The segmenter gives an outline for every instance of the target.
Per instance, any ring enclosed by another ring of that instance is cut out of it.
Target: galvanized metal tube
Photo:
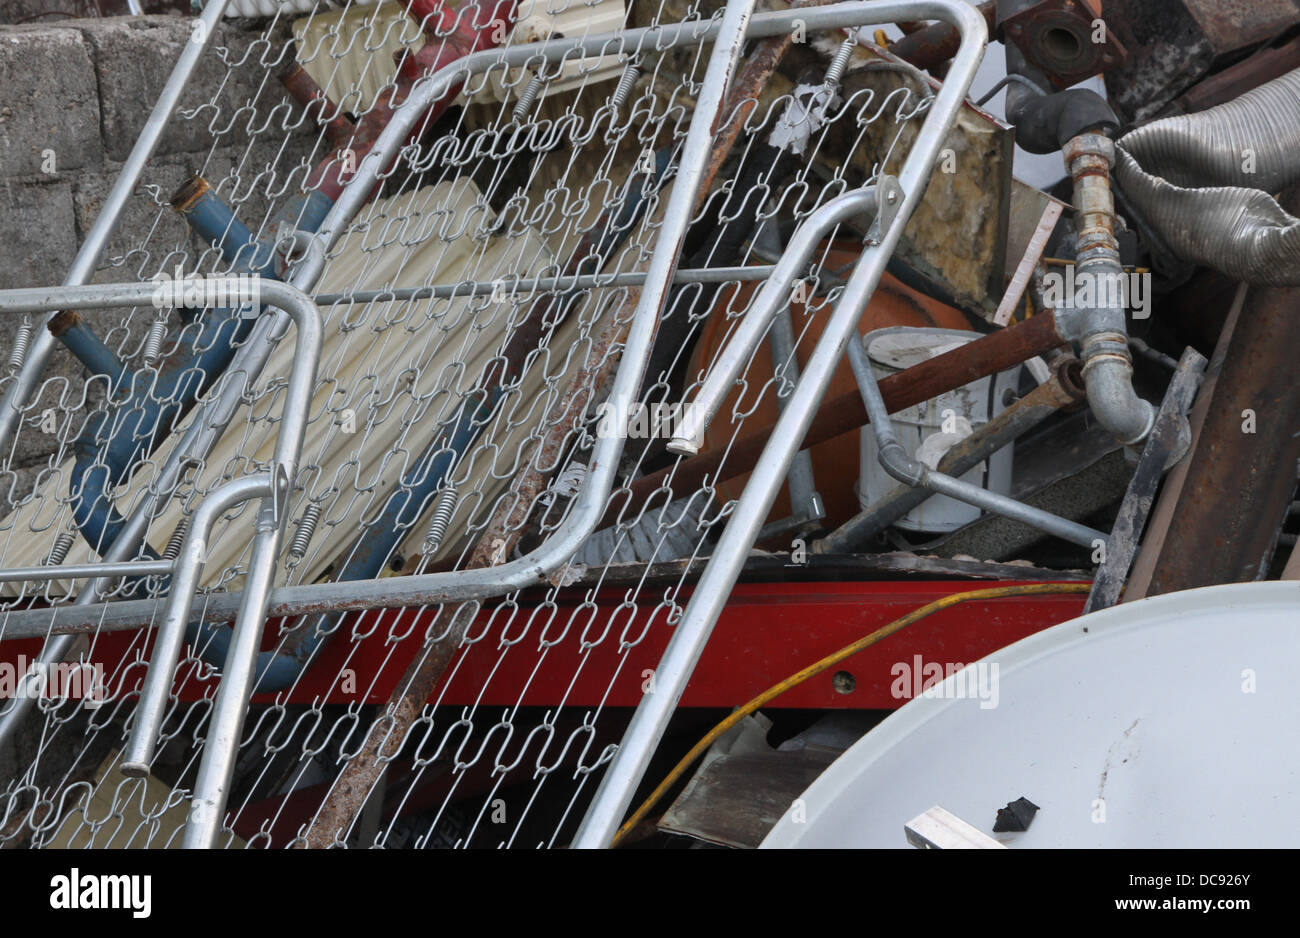
[[[283,518],[276,518],[271,498],[265,498],[259,512],[257,532],[242,604],[236,623],[221,682],[206,731],[204,748],[183,841],[184,848],[212,849],[219,833],[245,716],[257,673],[258,652],[283,529]]]
[[[1208,361],[1189,346],[1184,351],[1166,391],[1157,416],[1155,427],[1149,435],[1116,515],[1105,555],[1095,573],[1092,587],[1084,608],[1084,615],[1115,605],[1119,601],[1146,528],[1156,492],[1167,468],[1180,460],[1191,441],[1191,429],[1185,416],[1197,394]]]
[[[1045,312],[987,335],[883,379],[879,386],[891,411],[918,404],[937,395],[999,372],[1067,343],[1054,314]],[[615,524],[623,504],[638,504],[664,488],[678,498],[702,484],[707,477],[720,482],[747,473],[758,463],[775,427],[770,426],[755,429],[726,447],[719,447],[644,476],[631,485],[628,500],[612,505],[601,524]],[[824,402],[802,442],[804,449],[860,428],[869,421],[858,391],[841,394]]]
[[[1009,497],[930,469],[907,453],[894,432],[871,365],[861,342],[857,341],[849,346],[849,356],[879,447],[879,461],[889,474],[908,485],[939,493],[1036,528],[1081,546],[1092,548],[1107,541],[1107,534],[1025,504]]]
[[[1064,343],[1051,313],[1042,313],[883,379],[879,386],[889,408],[896,411],[1018,364]],[[378,608],[403,608],[499,595],[492,584],[469,569],[456,578],[440,573],[378,579],[347,584],[319,583],[273,589],[269,614],[276,616],[315,614],[325,611],[361,611]],[[155,622],[165,602],[158,599],[142,599],[45,610],[19,610],[4,614],[5,636],[14,638],[131,629]],[[725,480],[749,471],[758,463],[772,435],[772,427],[747,435],[725,451],[711,451],[642,478],[631,486],[631,500],[639,501],[667,485],[681,492],[699,484],[706,475]],[[802,443],[804,448],[859,428],[868,420],[858,391],[825,400]],[[199,621],[205,609],[214,618],[232,619],[240,603],[241,593],[214,594],[192,608],[190,622]],[[616,522],[621,502],[608,509],[602,525]]]
[[[1127,290],[1114,231],[1115,217],[1109,174],[1116,150],[1110,139],[1101,134],[1087,133],[1072,137],[1064,149],[1064,159],[1074,185],[1078,249],[1076,263],[1079,279],[1089,278],[1093,287],[1094,302],[1071,312],[1078,330],[1083,368],[1090,406],[1098,421],[1127,446],[1144,441],[1155,422],[1156,408],[1136,395],[1132,383],[1132,365],[1125,320]]]
[[[939,463],[938,471],[955,478],[959,478],[990,456],[1064,408],[1075,405],[1085,398],[1082,389],[1067,385],[1059,378],[1059,373],[1008,407],[951,448]],[[839,553],[851,551],[926,501],[932,494],[921,488],[900,485],[846,522],[826,537],[814,543],[811,549],[818,553]]]
[[[276,610],[291,605],[301,611],[340,610],[410,605],[461,599],[485,598],[546,581],[548,575],[566,561],[600,521],[601,508],[610,491],[622,440],[615,438],[600,446],[586,487],[557,536],[526,557],[488,569],[277,589],[272,594]],[[473,54],[419,83],[394,120],[415,123],[424,105],[469,75],[499,64],[520,65],[539,55],[547,61],[557,61],[576,50],[594,56],[715,39],[722,24],[683,23],[593,37],[553,41]],[[745,34],[749,39],[788,35],[798,20],[811,32],[881,21],[916,4],[853,2],[799,9],[754,15]],[[324,254],[338,239],[366,199],[359,189],[371,189],[390,148],[399,144],[406,129],[392,124],[356,173],[356,198],[342,198],[333,207],[315,240],[320,249],[297,269],[290,282],[306,290],[315,284],[324,265]],[[242,404],[240,388],[227,385],[202,410],[160,471],[160,490],[172,486],[184,466],[206,454]],[[145,609],[157,610],[159,603],[151,600],[94,606],[99,594],[87,590],[77,601],[90,609],[55,612],[56,628],[81,629],[92,609],[123,628],[128,621],[149,622],[138,618]],[[284,317],[276,315],[261,318],[230,366],[232,371],[256,380],[274,344],[271,337],[283,333]],[[638,385],[649,345],[635,323],[619,371],[621,386]],[[148,506],[140,506],[106,560],[123,560],[141,540],[150,520]],[[61,660],[53,645],[65,651],[74,639],[69,633],[51,643],[51,661]],[[232,607],[238,599],[215,596],[212,602]],[[13,724],[0,721],[0,739]],[[674,192],[687,181],[679,175]],[[24,618],[27,611],[7,616]],[[652,269],[648,276],[663,276]]]
[[[164,718],[175,669],[183,643],[190,607],[196,594],[214,527],[222,515],[231,508],[250,499],[271,494],[271,475],[263,473],[234,480],[222,486],[203,499],[193,517],[176,563],[166,565],[174,569],[167,605],[156,635],[147,673],[134,714],[131,736],[119,767],[122,774],[131,777],[147,777],[154,756],[155,742]]]
[[[787,481],[789,491],[792,518],[798,520],[795,526],[823,518],[825,514],[823,503],[816,489],[811,453],[802,448],[793,457]],[[774,371],[780,367],[791,388],[799,381],[800,371],[795,353],[796,347],[791,313],[788,307],[779,310],[772,321],[769,335]],[[789,392],[783,395],[778,390],[776,403],[782,412],[788,404]]]
[[[210,721],[184,840],[185,847],[212,847],[219,831],[240,734],[259,667],[258,649],[287,519],[286,503],[293,486],[305,434],[324,332],[317,307],[304,295],[292,287],[276,283],[262,292],[294,320],[297,330],[295,353],[269,481],[269,492],[263,495],[245,590]],[[175,659],[157,663],[166,670],[160,681],[164,703]],[[183,599],[177,603],[179,620],[186,604]],[[150,747],[157,728],[147,738]],[[146,740],[132,738],[143,747]]]
[[[734,0],[725,10],[680,159],[679,170],[672,190],[625,349],[625,366],[619,369],[611,395],[621,413],[627,413],[641,379],[657,319],[684,240],[711,146],[712,128],[740,51],[754,0]],[[245,605],[236,626],[230,664],[215,706],[194,799],[194,811],[184,839],[187,847],[211,847],[216,840],[245,707],[254,676],[250,659],[260,635],[260,622],[249,624],[246,612],[255,603],[264,611],[272,583],[264,577],[250,578]],[[603,482],[589,481],[589,487],[566,523],[567,531],[553,536],[539,553],[549,550],[557,565],[572,555],[599,518],[604,505],[591,497],[591,489],[608,493],[622,446],[622,435],[599,440],[591,462],[591,477],[604,476]],[[360,166],[358,176],[340,198],[322,226],[321,242],[327,245],[341,232],[330,227],[335,212],[348,219],[359,208],[370,188],[363,177],[387,162],[383,154],[410,130],[409,125],[423,110],[419,102],[422,87],[418,85]],[[507,582],[513,574],[530,580],[541,570],[534,559],[525,558],[495,569]],[[259,532],[258,547],[278,548],[275,531]],[[309,260],[303,276],[311,276]],[[434,78],[424,88],[437,84]]]
[[[0,569],[0,582],[27,581],[46,581],[60,579],[78,579],[111,576],[147,576],[171,573],[172,565],[169,561],[132,561],[117,563],[89,563],[69,565],[49,565]]]
[[[902,192],[898,215],[882,234],[879,244],[868,247],[859,260],[787,406],[705,570],[655,672],[655,690],[643,697],[572,844],[583,849],[608,846],[673,712],[790,464],[847,345],[913,210],[919,204],[945,138],[959,112],[988,40],[984,18],[962,0],[926,0],[919,2],[864,4],[864,8],[880,21],[919,18],[947,20],[957,26],[963,38],[947,81],[938,93],[902,169],[899,182]]]
[[[723,24],[716,20],[705,23],[681,23],[589,37],[557,40],[473,53],[418,83],[358,167],[347,188],[329,210],[313,239],[318,249],[296,267],[290,283],[309,291],[319,279],[327,252],[337,243],[372,191],[380,173],[390,162],[428,106],[468,76],[495,66],[559,61],[578,52],[588,55],[635,54],[644,49],[717,39]],[[561,528],[541,547],[526,557],[484,570],[428,574],[410,578],[417,593],[433,591],[451,598],[484,598],[542,582],[577,550],[599,521],[599,507],[609,496],[622,439],[600,440],[587,483]],[[891,4],[858,1],[813,8],[802,7],[754,16],[745,31],[747,39],[788,35],[798,20],[808,32],[879,21]],[[207,453],[241,405],[241,388],[227,384],[209,401],[163,466],[164,476]],[[690,206],[668,211],[637,315],[656,316],[673,270],[680,237],[675,240],[667,234],[686,226]],[[230,370],[256,381],[286,323],[282,315],[262,316],[231,363]],[[643,342],[649,352],[643,329],[653,330],[653,324],[634,322],[615,389],[624,388],[622,403],[629,405],[643,370],[646,356],[637,355]],[[387,591],[391,579],[342,584],[340,602]],[[672,192],[698,184],[699,174],[679,172]],[[726,89],[707,87],[696,107],[698,113],[706,95],[716,97]],[[673,248],[665,257],[660,248]]]
[[[316,294],[312,297],[319,306],[428,299],[449,299],[461,297],[561,292],[599,288],[644,285],[648,276],[647,272],[628,271],[616,273],[524,278],[513,280],[480,281],[426,286],[323,294]],[[711,284],[765,280],[776,271],[775,265],[682,269],[675,271],[672,284]]]
[[[920,484],[928,489],[1035,528],[1085,548],[1094,549],[1108,542],[1108,534],[1022,503],[1012,498],[925,468]]]
[[[571,377],[568,386],[545,419],[548,429],[535,448],[533,459],[511,480],[509,497],[501,502],[480,534],[466,564],[471,570],[491,565],[502,546],[508,550],[517,542],[524,517],[553,469],[570,431],[596,389],[604,387],[622,362],[621,341],[640,299],[640,290],[630,290],[597,336],[584,365]],[[452,615],[449,631],[410,664],[383,707],[383,736],[372,732],[344,767],[305,835],[304,844],[309,847],[331,846],[383,780],[386,763],[379,761],[385,740],[404,733],[419,719],[427,699],[442,679],[472,619],[472,607],[462,605]],[[731,117],[713,138],[710,158],[697,192],[693,215],[702,210],[713,180],[734,145],[739,129],[792,40],[789,35],[761,41],[733,80],[721,111]],[[676,271],[673,282],[715,282],[744,278],[757,268],[715,268],[696,271]],[[648,253],[635,269],[619,275],[597,274],[590,278],[594,286],[623,281],[638,287],[647,280]],[[591,254],[581,243],[571,256],[570,267],[558,280],[562,286]],[[662,149],[655,154],[656,175],[666,171],[670,150]],[[631,203],[620,212],[619,227],[628,228],[635,213]],[[436,519],[430,533],[441,538],[440,523]],[[627,184],[630,191],[638,178],[633,175]],[[617,91],[612,106],[621,106]]]
[[[309,298],[289,285],[275,281],[258,281],[261,297],[287,314],[298,326],[297,349],[275,452],[276,463],[286,466],[292,479],[302,444],[323,334],[319,313]],[[159,288],[153,283],[33,288],[0,291],[0,312],[42,312],[57,307],[66,310],[150,303]],[[95,603],[112,584],[117,574],[103,575],[115,564],[131,557],[147,531],[154,510],[153,497],[146,497],[124,526],[124,530],[105,555],[100,575],[83,589],[74,605],[87,606]],[[33,694],[16,694],[7,709],[0,713],[0,745],[12,737],[36,700]],[[29,674],[63,660],[77,640],[77,635],[59,635],[48,641]],[[170,491],[186,463],[179,460],[168,463],[152,491]],[[228,295],[248,287],[246,282],[233,278],[225,281],[196,280],[184,283],[198,288],[219,287],[223,281]],[[199,432],[201,421],[190,432]]]
[[[777,264],[726,345],[717,356],[704,383],[693,400],[682,407],[684,416],[673,438],[666,443],[668,451],[684,455],[696,455],[703,445],[705,432],[735,384],[779,310],[788,307],[792,285],[805,271],[811,257],[828,232],[847,219],[875,213],[877,208],[877,191],[874,185],[837,196],[813,212],[794,234]]]

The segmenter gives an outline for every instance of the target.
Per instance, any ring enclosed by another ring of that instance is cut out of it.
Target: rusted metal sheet
[[[1197,410],[1203,414],[1180,486],[1168,489],[1172,502],[1162,514],[1170,519],[1158,547],[1153,542],[1144,563],[1137,567],[1125,600],[1214,584],[1253,581],[1265,576],[1296,488],[1297,462],[1300,458],[1300,384],[1294,376],[1294,349],[1300,345],[1300,288],[1253,288],[1246,293],[1240,315],[1230,321],[1231,335],[1216,353],[1210,369],[1215,379]],[[1300,190],[1293,189],[1280,200],[1288,212],[1300,209]]]
[[[946,137],[940,169],[932,174],[921,201],[905,229],[896,257],[928,279],[955,306],[989,317],[1002,293],[1012,184],[1014,130],[987,112],[969,102]],[[896,175],[915,133],[907,124],[899,131],[899,145],[893,145],[893,129],[878,121],[860,127],[861,121],[841,119],[827,126],[827,144],[822,153],[822,171],[840,177],[847,169],[866,182],[878,171]],[[889,108],[913,107],[919,104],[917,78],[875,63],[879,68],[850,69],[843,82],[843,98],[870,114],[887,101]],[[880,48],[876,53],[887,63],[903,64],[901,58]],[[940,88],[939,82],[927,78],[930,93]],[[842,162],[838,154],[852,152],[850,160]],[[903,88],[911,92],[904,105]]]
[[[1184,5],[1206,35],[1220,51],[1228,51],[1244,48],[1272,38],[1300,19],[1300,4],[1292,0],[1183,0]]]
[[[1160,116],[1199,112],[1231,100],[1256,87],[1300,67],[1300,35],[1280,45],[1262,49],[1240,62],[1230,66],[1201,81],[1171,104]]]
[[[1300,20],[1300,4],[1295,0],[1106,0],[1103,18],[1129,52],[1128,61],[1106,74],[1108,98],[1121,117],[1129,121],[1146,120],[1161,112],[1172,100],[1215,69],[1251,47],[1278,36]]]
[[[727,847],[747,849],[756,848],[793,802],[830,764],[831,758],[810,758],[802,752],[768,751],[719,756],[703,765],[695,774],[683,792],[657,825],[660,830]]]

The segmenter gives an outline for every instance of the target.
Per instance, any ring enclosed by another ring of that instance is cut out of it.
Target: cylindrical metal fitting
[[[1113,141],[1101,134],[1082,134],[1070,139],[1063,151],[1066,166],[1073,182],[1073,206],[1076,212],[1077,245],[1076,266],[1081,267],[1118,262],[1118,248],[1114,233],[1115,220],[1113,195],[1110,182],[1110,170],[1114,163],[1115,151]]]

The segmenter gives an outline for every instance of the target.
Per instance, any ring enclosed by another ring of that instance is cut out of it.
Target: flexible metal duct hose
[[[1127,133],[1119,142],[1115,175],[1125,195],[1175,253],[1193,262],[1216,269],[1249,283],[1280,286],[1300,285],[1300,220],[1287,213],[1270,195],[1300,180],[1300,70],[1296,70],[1246,93],[1232,101],[1200,113],[1159,120]]]

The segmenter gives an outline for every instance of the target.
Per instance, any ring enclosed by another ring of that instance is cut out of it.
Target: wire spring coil
[[[21,369],[26,357],[27,350],[34,332],[34,327],[28,319],[24,318],[24,320],[15,333],[12,350],[8,362],[9,369],[16,372]]]
[[[179,556],[190,521],[189,517],[185,517],[177,524],[161,554],[161,559],[168,561],[173,561]]]
[[[167,328],[166,322],[161,319],[156,319],[151,324],[145,340],[142,355],[144,362],[148,365],[153,365],[160,359],[163,345],[166,336]]]
[[[517,123],[522,123],[532,111],[546,81],[541,75],[535,75],[522,92],[512,114],[513,120]]]
[[[72,532],[66,531],[59,535],[44,562],[45,565],[57,565],[62,563],[66,558],[76,539],[76,535]]]
[[[843,77],[857,44],[854,40],[849,39],[844,41],[839,48],[826,72],[825,79],[825,84],[832,87],[837,87]]]
[[[296,531],[289,548],[289,555],[293,561],[301,560],[305,555],[324,507],[319,503],[314,503],[307,506],[297,524]]]
[[[451,519],[458,505],[458,496],[455,489],[448,487],[441,490],[437,497],[434,510],[424,542],[424,550],[426,554],[433,553],[441,546]]]
[[[641,75],[641,69],[635,64],[628,64],[624,70],[610,99],[611,106],[616,110],[621,110],[626,103],[632,92],[635,84]]]

